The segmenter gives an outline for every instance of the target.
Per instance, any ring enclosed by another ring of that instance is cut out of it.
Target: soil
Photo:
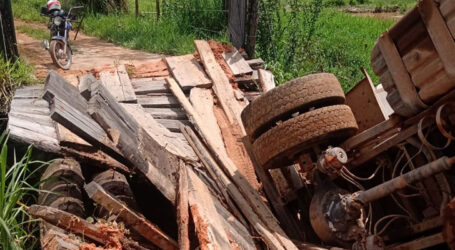
[[[88,36],[80,32],[76,40],[70,41],[73,52],[73,62],[70,70],[65,70],[57,69],[53,64],[48,51],[44,49],[42,40],[35,39],[23,33],[16,32],[17,39],[20,55],[27,61],[35,67],[35,75],[39,78],[44,78],[50,70],[56,70],[63,76],[72,83],[77,82],[77,77],[93,69],[101,69],[120,64],[127,64],[134,68],[139,65],[142,71],[146,70],[148,63],[161,65],[160,60],[166,55],[160,54],[149,53],[142,51],[129,49],[121,47],[94,37]],[[29,26],[40,29],[48,32],[46,25],[41,23],[32,23],[19,20],[15,20],[15,26]],[[70,32],[70,38],[74,39],[75,31]],[[151,66],[155,70],[156,66]]]

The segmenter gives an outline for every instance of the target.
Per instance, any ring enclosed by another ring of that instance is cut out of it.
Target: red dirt
[[[246,177],[251,186],[257,190],[261,187],[257,179],[255,172],[254,167],[244,146],[242,142],[241,143],[242,133],[240,127],[236,126],[231,126],[224,112],[220,106],[214,105],[214,112],[218,122],[224,141],[228,155],[237,167],[239,171],[242,175]]]
[[[225,73],[231,83],[233,83],[234,82],[236,78],[232,72],[224,59],[222,55],[224,53],[228,53],[233,51],[233,47],[225,43],[217,42],[213,40],[211,40],[208,42],[215,56],[215,58]],[[237,87],[236,83],[232,86],[237,89]]]
[[[134,66],[135,65],[128,65],[128,69],[131,73],[131,77],[136,78],[157,77],[165,77],[169,76],[169,73],[167,65],[163,58],[162,60],[157,60]]]

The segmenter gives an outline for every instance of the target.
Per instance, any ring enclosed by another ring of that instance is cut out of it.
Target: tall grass
[[[33,84],[37,81],[33,74],[33,67],[31,66],[21,59],[17,60],[13,63],[9,61],[5,61],[3,56],[0,53],[0,116],[7,113],[8,111],[9,104],[12,98],[12,95],[15,89],[23,85]]]
[[[38,167],[33,170],[30,169],[30,166],[38,163],[30,160],[32,147],[30,146],[22,158],[17,159],[15,153],[11,163],[9,163],[8,155],[7,134],[3,133],[0,137],[0,143],[1,147],[0,156],[0,249],[10,249],[14,250],[27,249],[32,249],[37,242],[37,240],[34,234],[38,229],[34,225],[34,220],[30,219],[24,207],[31,194],[37,191],[36,187],[28,183],[31,179],[41,167]]]

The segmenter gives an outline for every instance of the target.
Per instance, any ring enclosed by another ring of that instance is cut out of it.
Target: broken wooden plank
[[[85,75],[84,75],[79,78],[79,86],[78,86],[80,94],[88,101],[90,99],[91,95],[91,85],[96,83],[98,80],[93,76],[94,75],[90,73]]]
[[[108,136],[100,126],[92,119],[87,115],[77,110],[58,98],[54,98],[52,102],[51,109],[51,118],[55,121],[63,125],[72,132],[85,140],[94,146],[98,147],[111,156],[117,160],[123,163],[125,162],[123,157],[121,154],[113,144],[108,137]]]
[[[176,205],[177,207],[177,214],[178,236],[178,242],[180,250],[190,250],[189,229],[189,213],[188,190],[188,185],[186,165],[184,162],[180,161],[179,166],[178,189]]]
[[[186,114],[184,110],[180,108],[144,108],[145,111],[150,114],[156,119],[166,119],[179,120],[183,120],[187,119]]]
[[[256,225],[256,229],[264,238],[267,244],[275,248],[280,249],[284,248],[289,249],[296,249],[295,246],[278,224],[277,220],[269,209],[265,204],[259,194],[250,184],[244,176],[240,173],[235,165],[229,157],[224,153],[222,149],[218,148],[212,137],[208,131],[209,129],[202,118],[198,114],[185,96],[181,89],[173,79],[167,78],[166,80],[172,91],[183,107],[185,109],[190,120],[207,143],[208,147],[217,158],[226,173],[229,173],[229,177],[233,179],[235,185],[244,196],[244,198],[240,197],[233,198],[237,203],[238,206],[242,206],[242,212],[244,212],[247,219],[252,219],[251,224]],[[258,216],[264,224],[259,224],[257,217]],[[252,207],[257,214],[251,211]],[[216,171],[221,171],[221,169],[216,169]],[[269,234],[273,231],[273,236]],[[262,227],[266,224],[266,228]],[[247,204],[244,204],[246,199]]]
[[[167,150],[171,153],[185,159],[196,161],[197,157],[192,149],[188,144],[185,138],[179,133],[172,133],[162,125],[148,113],[147,114],[140,105],[136,104],[122,104],[122,107],[135,119],[137,123],[142,125],[143,129],[163,148]]]
[[[37,99],[42,97],[44,89],[44,84],[36,84],[38,85],[26,86],[25,86],[15,90],[13,98],[16,99]]]
[[[192,130],[187,127],[186,126],[184,135],[186,136],[188,141],[200,158],[208,164],[203,164],[208,168],[210,168],[216,176],[219,181],[221,182],[244,215],[245,217],[255,229],[262,238],[268,247],[272,249],[284,249],[265,224],[258,216],[245,198],[241,193],[237,186],[229,179],[217,164],[203,144]]]
[[[228,119],[231,124],[238,124],[241,128],[244,133],[244,129],[240,116],[244,106],[235,99],[234,92],[229,80],[221,67],[217,62],[213,53],[209,45],[206,41],[200,40],[196,40],[195,45],[200,57],[203,64],[209,76],[212,80],[213,84],[213,89]]]
[[[142,216],[133,211],[110,195],[96,182],[91,182],[84,187],[89,197],[102,207],[122,220],[126,226],[130,227],[133,229],[146,239],[162,249],[178,249],[178,246],[176,242],[155,225]]]
[[[60,149],[59,142],[55,137],[51,137],[40,134],[39,133],[15,126],[12,124],[8,124],[8,129],[11,140],[27,145],[32,145],[36,148],[45,152],[59,153]]]
[[[61,100],[65,100],[68,103],[75,109],[82,113],[86,112],[88,106],[86,101],[80,94],[79,90],[74,86],[58,74],[55,71],[51,70],[48,75],[45,82],[45,92],[43,98],[50,103],[51,103],[54,98],[57,97]]]
[[[253,70],[243,57],[234,47],[232,52],[226,52],[222,54],[222,55],[232,72],[235,76],[251,74],[253,73]]]
[[[195,226],[195,230],[199,240],[202,249],[232,249],[233,247],[229,242],[228,237],[225,231],[219,214],[217,213],[212,196],[206,186],[193,171],[193,170],[189,168],[187,169],[188,181],[188,198],[190,209]]]
[[[138,96],[138,103],[140,104],[145,108],[176,108],[180,107],[180,105],[177,100],[173,96],[169,95],[148,95],[146,96]]]
[[[187,55],[170,57],[165,58],[168,66],[174,77],[184,91],[189,91],[192,87],[209,88],[212,86],[212,81],[208,78],[203,69],[199,63],[192,54]]]
[[[246,61],[253,70],[263,69],[264,67],[264,61],[260,58],[256,58],[258,59],[254,59],[246,60]]]
[[[269,71],[261,69],[259,69],[258,72],[259,81],[261,86],[261,88],[264,93],[267,92],[272,89],[275,88],[275,78],[273,74]]]
[[[98,85],[99,91],[92,93],[89,112],[94,119],[107,131],[109,131],[115,139],[117,147],[134,166],[145,175],[145,176],[167,199],[173,203],[175,202],[176,173],[178,168],[178,157],[164,148],[141,127],[136,121],[115,99],[102,85]]]
[[[132,89],[131,83],[125,80],[121,81],[119,76],[120,76],[118,70],[113,71],[115,72],[103,71],[99,73],[99,77],[102,85],[108,89],[118,102],[132,103],[136,102],[136,98],[133,90]],[[126,78],[123,75],[122,78]],[[126,70],[125,73],[120,74],[126,74]]]
[[[170,89],[168,88],[166,83],[165,80],[154,80],[154,78],[133,78],[132,81],[133,87],[136,95],[146,95],[152,93],[171,93]]]
[[[166,128],[171,132],[180,132],[180,126],[183,125],[190,125],[190,122],[187,120],[180,120],[162,119],[157,119],[155,120]]]

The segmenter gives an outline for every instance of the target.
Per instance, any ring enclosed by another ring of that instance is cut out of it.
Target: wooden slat
[[[199,63],[192,54],[181,56],[167,57],[166,59],[169,69],[174,77],[181,87],[185,90],[189,90],[194,87],[209,88],[212,86],[212,82],[207,76]]]
[[[183,109],[175,108],[144,108],[146,112],[151,114],[155,119],[165,119],[182,120],[187,119],[186,114]]]
[[[159,145],[169,151],[169,152],[185,159],[197,160],[197,157],[192,149],[182,134],[178,133],[172,133],[162,125],[148,113],[142,108],[137,104],[122,104],[122,106],[143,128]]]
[[[209,45],[206,41],[196,40],[195,43],[196,48],[207,72],[213,82],[213,89],[217,97],[231,124],[237,124],[241,127],[244,134],[244,130],[240,116],[241,112],[243,109],[243,105],[236,100],[233,89],[228,79],[220,65],[218,64],[212,51]]]
[[[117,66],[117,72],[122,89],[122,90],[124,97],[122,101],[120,102],[131,103],[136,103],[137,101],[135,93],[133,89],[131,81],[127,72],[126,69],[125,65],[121,65]]]
[[[87,100],[89,100],[91,95],[91,85],[98,81],[97,80],[93,75],[94,74],[89,73],[84,75],[79,78],[79,83],[78,87],[81,95]]]
[[[88,105],[86,100],[81,96],[79,90],[74,86],[59,75],[54,71],[51,70],[45,81],[45,93],[43,99],[51,103],[53,98],[56,97],[61,100],[64,100],[70,104],[70,106],[82,113],[86,113]]]
[[[193,171],[189,167],[187,172],[188,176],[188,199],[192,216],[195,226],[195,230],[201,245],[201,249],[232,249],[233,247],[229,242],[228,237],[224,229],[220,216],[217,212],[215,206],[212,196],[206,186]]]
[[[253,69],[263,69],[264,67],[264,61],[260,58],[256,58],[258,59],[254,59],[246,60],[246,61],[250,66]]]
[[[138,96],[138,103],[142,105],[142,107],[147,108],[176,108],[180,107],[180,105],[175,97],[168,95],[149,95],[147,96]]]
[[[44,87],[43,83],[38,85],[27,86],[17,89],[15,92],[13,98],[16,99],[30,99],[41,98],[44,92]]]
[[[277,220],[266,205],[265,205],[257,191],[253,188],[244,176],[240,174],[237,168],[229,157],[224,153],[222,149],[218,148],[209,132],[208,134],[209,129],[203,120],[194,109],[177,84],[173,79],[167,78],[166,80],[174,94],[185,109],[190,120],[195,126],[199,133],[203,137],[213,154],[217,156],[217,160],[221,163],[224,171],[230,175],[235,185],[229,185],[238,188],[245,197],[236,196],[234,199],[252,225],[254,225],[259,234],[261,234],[268,245],[272,248],[280,249],[284,248],[289,249],[296,249],[295,245],[290,240],[278,224]],[[219,173],[222,169],[214,169]],[[244,204],[246,199],[248,205]],[[230,190],[232,193],[236,190]],[[254,209],[254,213],[251,209]],[[273,237],[271,234],[273,231]]]
[[[180,126],[183,125],[190,125],[189,121],[187,120],[179,120],[161,119],[157,119],[156,121],[161,124],[170,131],[173,132],[180,132]]]
[[[59,141],[54,137],[50,137],[36,132],[9,124],[8,129],[10,136],[11,140],[29,145],[33,144],[37,148],[43,151],[48,152],[52,152],[56,153],[60,151]]]
[[[99,73],[101,83],[109,90],[118,102],[132,103],[136,102],[136,98],[130,82],[125,79],[129,76],[123,76],[127,73],[122,71],[124,69],[120,68],[120,74],[118,70],[113,72],[103,71]],[[120,79],[120,75],[122,75],[122,80]]]
[[[133,87],[136,95],[146,95],[152,93],[171,93],[170,89],[169,89],[164,80],[153,80],[153,78],[133,78],[132,81]]]
[[[187,167],[185,163],[181,161],[179,165],[179,171],[177,201],[176,203],[177,211],[178,239],[179,249],[182,250],[190,250],[189,227],[189,217],[190,217],[189,213],[188,190],[188,182]]]
[[[105,209],[111,214],[115,215],[129,227],[133,229],[150,242],[162,249],[178,249],[177,243],[160,229],[155,225],[142,216],[133,211],[105,191],[100,185],[95,182],[91,182],[84,187],[89,197],[90,198]]]
[[[226,53],[222,53],[223,57],[234,75],[237,76],[247,74],[252,74],[253,70],[240,53],[234,48],[232,52]]]
[[[275,88],[275,78],[273,74],[269,71],[261,69],[259,69],[258,72],[259,81],[263,92],[266,92],[274,88]]]

